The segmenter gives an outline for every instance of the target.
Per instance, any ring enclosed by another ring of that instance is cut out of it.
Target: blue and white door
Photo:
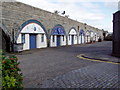
[[[19,30],[20,30],[18,34],[17,41],[17,43],[23,43],[23,50],[28,50],[34,48],[43,48],[47,47],[47,33],[44,27],[40,22],[36,20],[31,19],[27,21],[22,24]]]
[[[68,35],[68,45],[78,44],[77,43],[77,32],[75,28],[73,27],[69,30]]]
[[[90,41],[93,42],[94,40],[94,32],[92,31],[90,31]]]
[[[57,46],[60,46],[60,35],[57,35]]]
[[[85,30],[80,30],[79,43],[81,44],[85,43],[85,39],[84,34],[85,36],[84,31]]]
[[[30,34],[30,49],[36,48],[36,35],[34,34]]]
[[[80,44],[83,44],[84,42],[84,36],[85,35],[81,34],[79,40],[80,40]]]
[[[67,45],[66,44],[66,39],[65,34],[66,34],[63,26],[59,24],[57,25],[51,30],[50,43],[50,47],[54,47]]]
[[[86,42],[86,43],[90,43],[90,31],[87,30],[86,33],[86,38],[85,36],[86,40],[85,38]]]
[[[97,33],[95,33],[95,41],[97,41]]]
[[[73,45],[74,43],[74,36],[73,34],[71,38],[73,38],[71,40],[73,41],[71,41]]]

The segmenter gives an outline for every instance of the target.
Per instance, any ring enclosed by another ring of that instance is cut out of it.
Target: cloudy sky
[[[56,10],[61,11],[59,12],[65,11],[66,13],[64,14],[69,15],[69,18],[76,20],[80,22],[87,23],[87,24],[95,27],[100,29],[109,30],[107,31],[112,32],[112,27],[113,13],[115,13],[118,9],[118,1],[120,0],[16,0],[30,5],[31,5],[35,7],[37,7],[48,11],[53,12]]]

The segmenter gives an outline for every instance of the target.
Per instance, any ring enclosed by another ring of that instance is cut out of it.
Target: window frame
[[[25,42],[25,34],[23,32],[21,35],[21,40],[24,45]]]

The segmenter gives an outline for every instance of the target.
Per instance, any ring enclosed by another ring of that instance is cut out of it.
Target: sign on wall
[[[74,35],[78,34],[77,33],[75,29],[71,29],[69,33],[69,34]]]
[[[86,33],[86,36],[89,36],[90,34],[90,32],[88,30]]]
[[[84,30],[80,30],[80,35],[84,35]]]
[[[35,23],[30,23],[26,25],[21,31],[21,33],[45,33],[41,26]]]
[[[65,31],[63,27],[61,26],[55,26],[52,30],[51,35],[65,35]]]

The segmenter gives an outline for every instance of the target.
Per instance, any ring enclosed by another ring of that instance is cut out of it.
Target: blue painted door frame
[[[57,46],[60,46],[60,35],[57,35]]]
[[[72,42],[71,40],[72,44],[74,44],[74,35],[72,35],[72,40],[71,38]]]
[[[36,48],[36,35],[34,34],[30,34],[30,49],[35,48]]]

